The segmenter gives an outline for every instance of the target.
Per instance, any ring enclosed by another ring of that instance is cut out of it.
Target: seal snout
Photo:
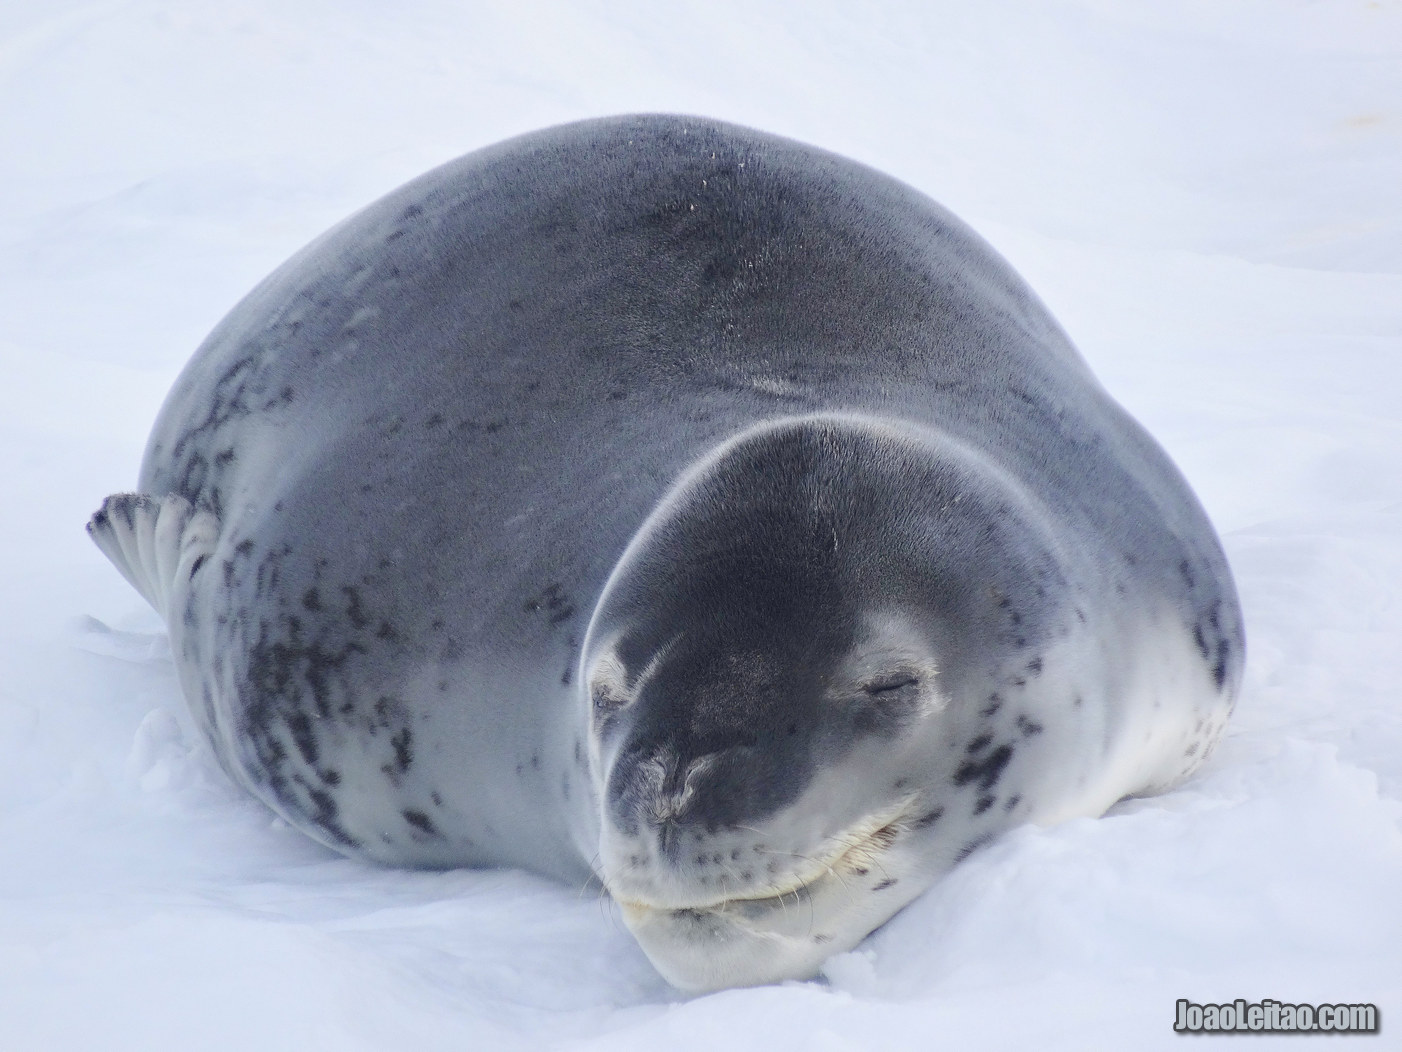
[[[610,810],[617,825],[645,839],[653,838],[661,854],[674,861],[684,834],[693,829],[709,834],[725,822],[717,806],[732,794],[725,785],[739,776],[743,781],[746,766],[743,754],[750,751],[741,745],[690,755],[670,742],[637,751],[616,764],[609,781]]]
[[[675,860],[681,848],[686,825],[691,811],[698,802],[698,788],[705,780],[706,774],[717,766],[721,753],[714,752],[682,761],[673,747],[662,746],[651,757],[637,766],[638,779],[641,783],[643,801],[639,807],[646,827],[656,838],[657,845],[663,855]]]
[[[720,753],[710,753],[681,764],[670,750],[661,750],[662,758],[655,759],[652,764],[663,769],[660,790],[650,805],[651,816],[657,824],[664,824],[684,816],[696,798],[697,788],[706,773],[716,767]]]
[[[801,815],[790,814],[756,828],[741,831],[748,839],[736,839],[730,857],[757,869],[751,881],[718,882],[694,875],[690,881],[621,879],[607,882],[623,920],[656,965],[672,983],[690,990],[809,973],[828,955],[852,947],[883,918],[908,901],[924,883],[909,881],[910,861],[900,848],[911,825],[917,798],[911,795],[857,819],[826,835],[793,836]],[[724,835],[708,845],[706,851],[720,848]]]

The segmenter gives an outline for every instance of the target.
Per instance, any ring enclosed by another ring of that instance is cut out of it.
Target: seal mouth
[[[870,815],[824,841],[822,853],[805,860],[805,865],[782,882],[766,886],[758,894],[722,896],[694,901],[683,905],[657,903],[614,896],[626,918],[637,919],[659,913],[669,913],[680,918],[722,914],[758,915],[772,910],[790,908],[818,887],[832,881],[842,881],[848,875],[865,875],[870,868],[878,866],[881,855],[907,831],[915,797],[909,797],[890,809]]]

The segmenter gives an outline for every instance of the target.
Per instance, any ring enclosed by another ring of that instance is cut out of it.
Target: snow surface
[[[1154,1049],[1193,1042],[1171,1032],[1175,999],[1375,1002],[1384,1032],[1349,1047],[1402,1047],[1402,243],[1402,5],[1395,0],[1034,0],[857,4],[747,0],[549,4],[436,0],[9,0],[0,4],[0,416],[7,501],[0,532],[0,1049],[255,1049]],[[844,152],[907,180],[959,212],[1008,256],[1052,307],[1113,393],[1158,436],[1193,482],[1223,535],[1245,600],[1250,654],[1245,688],[1227,739],[1208,765],[1180,790],[1053,829],[1024,828],[972,858],[818,981],[684,998],[657,978],[605,900],[517,872],[396,872],[342,860],[299,837],[233,789],[186,729],[162,627],[83,535],[82,523],[106,493],[131,487],[148,427],[168,386],[201,337],[254,281],[332,222],[433,164],[515,133],[570,119],[639,109],[694,112],[747,123]],[[1313,1047],[1325,1038],[1251,1038],[1252,1049]]]

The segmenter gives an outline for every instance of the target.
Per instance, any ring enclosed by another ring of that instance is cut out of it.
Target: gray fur
[[[518,138],[443,165],[340,224],[263,281],[214,331],[178,380],[151,435],[137,495],[111,498],[89,527],[117,564],[163,603],[186,697],[229,773],[296,826],[343,853],[407,866],[518,865],[578,882],[597,872],[662,970],[679,985],[706,987],[809,974],[828,953],[852,945],[959,859],[1005,827],[1098,812],[1123,795],[1164,787],[1194,769],[1220,734],[1239,681],[1244,647],[1237,599],[1219,542],[1184,481],[1154,441],[1106,395],[1041,304],[1001,259],[955,218],[909,187],[831,154],[747,129],[689,117],[636,116],[571,124]],[[744,932],[782,923],[767,896],[791,895],[847,919],[782,936],[812,948],[764,958]],[[199,523],[177,559],[134,543],[158,521]]]

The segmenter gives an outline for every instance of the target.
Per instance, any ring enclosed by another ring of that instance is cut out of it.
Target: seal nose
[[[674,739],[654,740],[621,750],[607,776],[606,807],[611,823],[626,836],[653,838],[665,827],[712,830],[742,822],[752,823],[773,811],[788,796],[803,791],[803,758],[788,750],[763,750],[748,742],[708,742],[695,752]]]
[[[697,789],[706,772],[714,767],[720,754],[712,753],[697,757],[685,763],[679,763],[674,753],[669,756],[663,780],[651,803],[651,824],[657,829],[658,845],[664,855],[675,856],[680,846],[680,839],[687,813],[697,800]]]
[[[614,780],[612,795],[615,814],[624,828],[631,828],[635,835],[648,827],[656,832],[665,851],[677,839],[681,827],[696,818],[706,794],[707,775],[716,768],[723,756],[724,750],[685,758],[673,743],[657,744],[624,768]]]
[[[653,805],[653,816],[659,824],[683,817],[694,800],[698,784],[704,774],[716,765],[720,753],[710,753],[693,759],[684,765],[677,762],[674,754],[668,765],[660,790]]]

